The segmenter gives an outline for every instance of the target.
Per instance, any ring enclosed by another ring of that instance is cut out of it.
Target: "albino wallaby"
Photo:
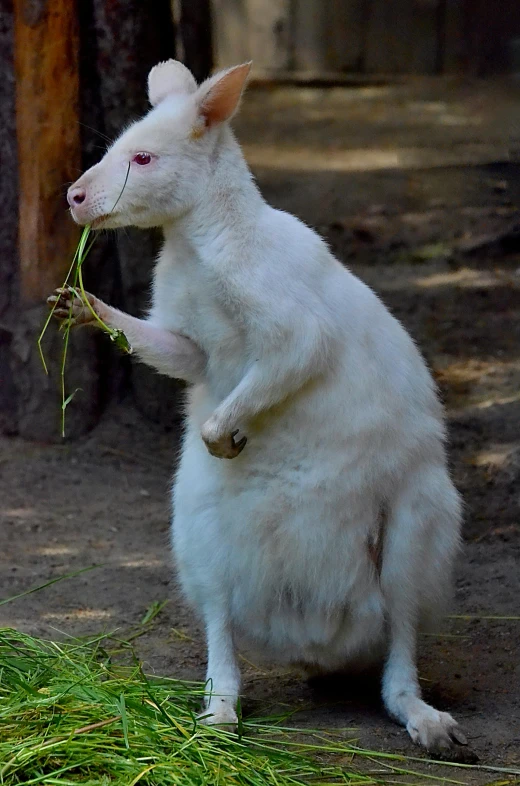
[[[422,701],[416,668],[416,641],[419,625],[435,619],[449,592],[453,560],[459,547],[460,503],[446,468],[443,415],[429,372],[410,337],[375,294],[335,259],[318,235],[293,216],[269,206],[258,191],[228,122],[237,109],[251,65],[247,63],[221,72],[199,85],[180,62],[169,61],[152,68],[148,82],[151,111],[122,134],[97,165],[88,170],[67,192],[74,221],[97,228],[162,227],[165,240],[153,276],[153,301],[146,319],[133,318],[90,296],[91,305],[105,323],[125,332],[138,357],[161,373],[190,382],[186,430],[174,488],[173,549],[182,590],[204,619],[208,648],[206,723],[235,725],[239,683],[236,645],[242,640],[279,661],[302,665],[314,672],[332,672],[384,658],[382,697],[390,715],[406,727],[413,740],[433,751],[466,741],[453,718]],[[67,289],[48,299],[63,320],[71,303],[76,322],[94,324],[90,311]]]

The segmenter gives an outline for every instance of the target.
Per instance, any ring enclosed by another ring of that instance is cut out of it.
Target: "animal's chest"
[[[187,260],[168,265],[160,260],[155,271],[151,315],[156,323],[167,329],[187,336],[200,346],[208,356],[208,372],[211,379],[219,390],[225,384],[230,389],[236,385],[243,373],[247,361],[245,331],[232,305],[226,299],[217,282],[196,264]]]

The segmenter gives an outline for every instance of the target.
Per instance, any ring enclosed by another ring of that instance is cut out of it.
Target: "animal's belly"
[[[285,662],[304,662],[333,669],[375,648],[382,638],[384,627],[384,603],[370,549],[379,525],[379,502],[386,496],[386,471],[381,458],[381,431],[374,442],[352,438],[347,420],[336,420],[325,428],[315,397],[311,392],[266,415],[263,421],[247,424],[248,442],[244,452],[230,462],[209,457],[200,438],[200,427],[215,407],[205,387],[191,391],[189,427],[178,481],[177,510],[178,517],[176,547],[185,592],[200,607],[211,601],[211,593],[228,598],[230,617],[236,632],[256,649]]]
[[[244,603],[243,587],[237,583],[231,604],[231,620],[239,642],[262,655],[282,663],[305,664],[331,671],[342,669],[354,660],[362,660],[379,649],[384,638],[384,603],[379,589],[374,585],[361,596],[354,591],[347,595],[342,602],[332,606],[317,603],[313,597],[297,598],[289,591],[274,593],[264,599],[265,603]]]
[[[348,520],[345,516],[332,519],[330,509],[315,507],[309,500],[307,505],[277,517],[275,510],[261,514],[259,509],[249,511],[250,517],[242,509],[242,521],[237,527],[222,525],[228,561],[225,571],[232,623],[238,634],[255,648],[283,662],[303,662],[337,669],[352,658],[374,647],[382,636],[384,620],[384,603],[377,574],[367,548],[365,525],[359,518]]]

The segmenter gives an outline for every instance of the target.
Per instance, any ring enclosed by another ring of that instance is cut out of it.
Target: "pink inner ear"
[[[233,115],[238,106],[240,99],[250,68],[250,64],[245,64],[232,69],[221,77],[209,90],[202,103],[200,111],[208,127],[227,120]]]

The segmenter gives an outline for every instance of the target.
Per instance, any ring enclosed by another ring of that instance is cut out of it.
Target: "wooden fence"
[[[257,77],[275,79],[338,79],[342,76],[421,75],[468,73],[482,76],[507,71],[511,63],[510,42],[520,35],[520,3],[515,0],[387,0],[213,0],[214,44],[217,64],[225,66],[252,58]]]

